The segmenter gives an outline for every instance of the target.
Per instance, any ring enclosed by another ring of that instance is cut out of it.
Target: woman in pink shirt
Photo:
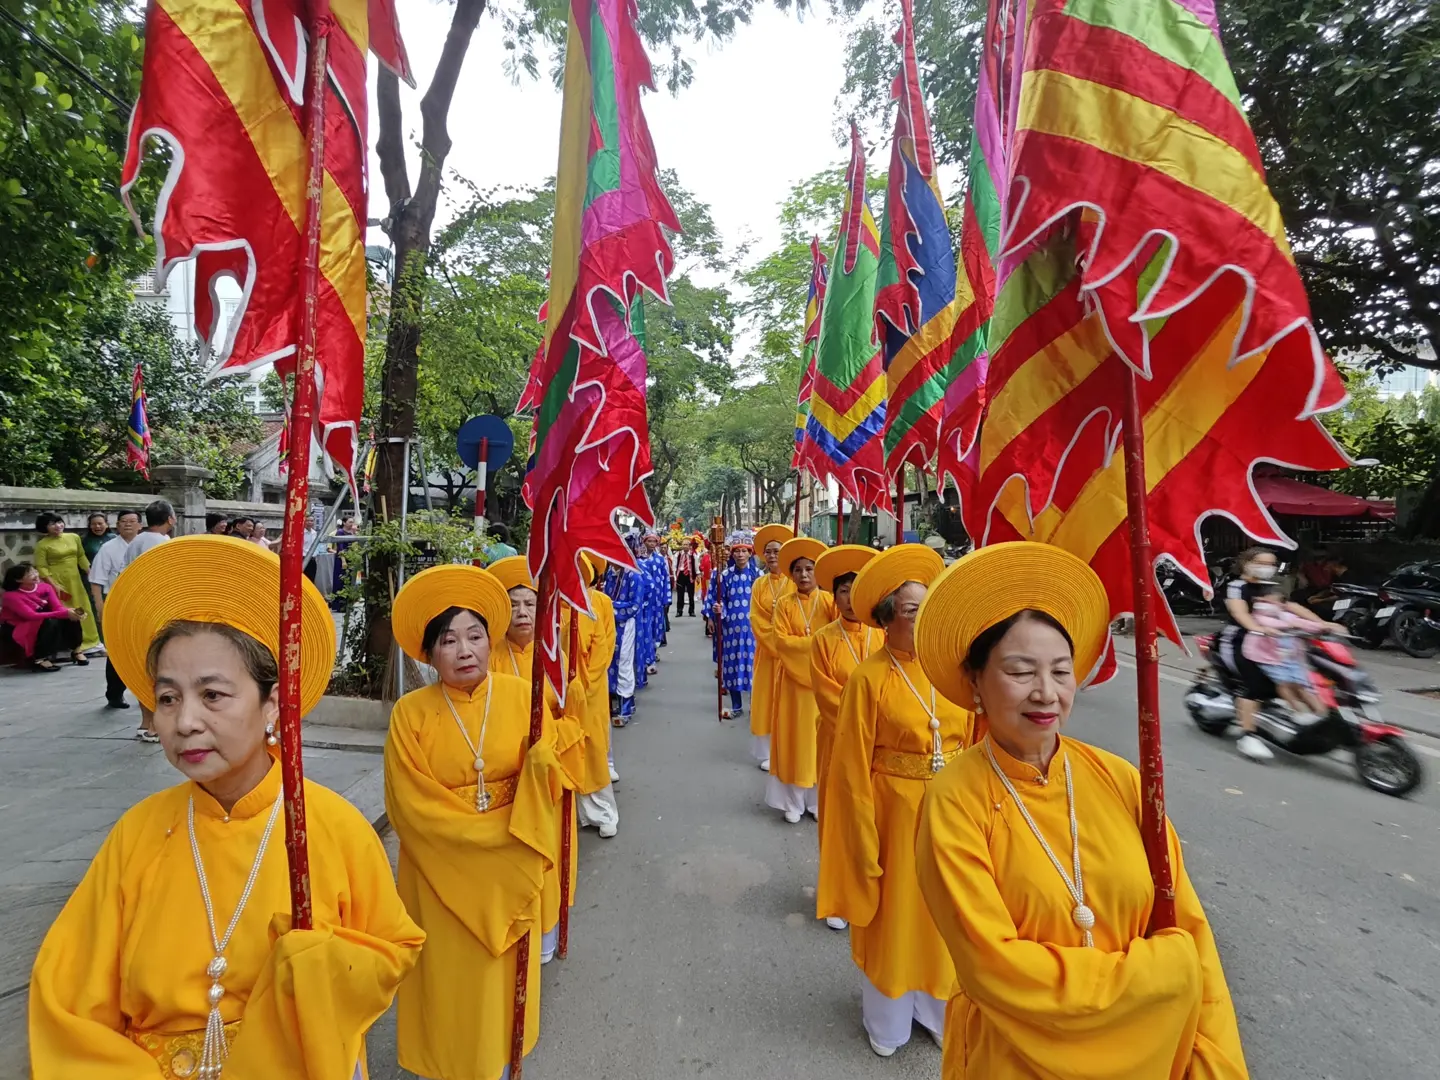
[[[78,663],[83,659],[78,652],[82,638],[81,620],[86,617],[82,609],[66,607],[50,584],[41,580],[33,565],[22,563],[6,569],[3,585],[3,597],[0,601],[0,622],[12,627],[12,638],[28,659],[33,670],[58,671],[49,657],[60,651],[69,651]]]

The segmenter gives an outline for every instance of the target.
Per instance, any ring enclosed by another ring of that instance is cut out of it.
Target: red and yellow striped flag
[[[1134,610],[1120,428],[1130,369],[1137,373],[1146,454],[1145,485],[1154,554],[1172,558],[1203,587],[1210,585],[1198,532],[1205,516],[1225,515],[1258,540],[1292,547],[1255,494],[1250,473],[1261,460],[1304,469],[1333,469],[1349,463],[1316,418],[1344,402],[1345,389],[1317,340],[1299,277],[1224,55],[1211,0],[1140,0],[1122,6],[1100,0],[1035,0],[1022,20],[990,19],[986,52],[999,51],[1019,77],[1005,82],[999,107],[1007,155],[1002,195],[1004,220],[990,348],[986,414],[976,454],[979,544],[1028,538],[1056,544],[1087,559],[1105,581],[1115,616]],[[1172,616],[1162,609],[1159,628],[1179,640]]]
[[[304,128],[308,9],[302,0],[153,0],[148,9],[140,96],[132,117],[121,188],[128,204],[150,138],[167,145],[171,162],[154,215],[159,287],[181,261],[194,260],[194,327],[216,375],[234,373],[273,363],[282,378],[294,371],[299,335],[307,147]],[[362,399],[366,300],[364,241],[367,216],[367,50],[407,80],[408,64],[391,0],[334,0],[329,40],[319,294],[317,314],[317,430],[326,452],[348,475],[353,469]],[[239,285],[242,297],[222,336],[215,288],[226,275]]]

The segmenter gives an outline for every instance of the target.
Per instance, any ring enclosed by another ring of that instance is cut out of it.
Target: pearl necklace
[[[219,1080],[229,1050],[219,1006],[225,991],[220,981],[229,966],[224,954],[255,884],[283,799],[283,791],[277,795],[260,841],[255,859],[231,919],[223,937],[218,937],[212,900],[195,830],[193,795],[189,800],[187,812],[187,827],[192,854],[208,922],[214,954],[206,972],[212,980],[208,993],[210,1008],[207,1018],[201,1058],[196,1075],[201,1080]]]
[[[1071,768],[1067,753],[1063,759],[1072,843],[1073,878],[1068,874],[1042,833],[1009,778],[999,766],[987,737],[984,744],[990,764],[1013,800],[1037,840],[1064,882],[1075,904],[1071,918],[1083,931],[1083,944],[1087,947],[1094,947],[1092,929],[1096,922],[1094,912],[1085,902],[1085,898]]]
[[[932,747],[931,770],[932,774],[937,773],[944,768],[945,762],[943,751],[943,741],[940,732],[940,722],[936,713],[936,695],[933,684],[930,689],[930,701],[928,706],[911,680],[887,645],[886,650],[892,665],[929,717],[929,727],[932,738]]]
[[[476,808],[481,814],[489,810],[491,800],[485,785],[483,750],[494,682],[487,678],[485,702],[479,736],[479,745],[472,741],[465,724],[455,707],[443,683],[441,685],[442,695],[473,757],[478,778],[477,783]]]
[[[812,632],[812,622],[814,610],[818,602],[814,591],[809,595],[813,598],[808,612],[805,607],[803,594],[797,594],[797,605],[801,612],[804,623],[806,637],[811,636]]]

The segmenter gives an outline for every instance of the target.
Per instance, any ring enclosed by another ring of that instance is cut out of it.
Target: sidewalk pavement
[[[1423,660],[1412,657],[1391,646],[1376,650],[1352,646],[1352,650],[1361,666],[1372,675],[1382,695],[1380,707],[1385,718],[1394,725],[1440,739],[1440,697],[1430,697],[1414,692],[1421,689],[1440,693],[1440,659]],[[1217,632],[1225,623],[1220,618],[1182,617],[1177,620],[1190,650],[1190,656],[1166,639],[1160,639],[1160,665],[1189,677],[1205,665],[1192,639],[1197,635]],[[1135,652],[1133,636],[1126,634],[1115,637],[1118,656],[1132,664]]]
[[[137,706],[121,711],[104,709],[104,660],[80,669],[65,664],[57,675],[0,669],[0,805],[4,826],[0,831],[0,1079],[28,1076],[26,1005],[30,968],[43,936],[119,815],[141,799],[182,779],[166,761],[159,746],[134,740],[140,713]],[[343,794],[379,828],[384,824],[382,756],[384,732],[305,726],[305,775]]]

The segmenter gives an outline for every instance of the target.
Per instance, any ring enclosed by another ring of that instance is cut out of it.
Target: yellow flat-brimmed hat
[[[431,620],[451,607],[466,609],[478,614],[485,622],[491,642],[497,642],[504,638],[510,622],[511,604],[505,588],[492,572],[467,564],[445,564],[426,569],[407,581],[395,598],[391,617],[393,637],[409,657],[427,663],[423,650],[424,630]]]
[[[794,531],[789,526],[782,524],[767,524],[755,531],[753,544],[754,550],[763,554],[766,547],[772,542],[778,542],[783,545],[794,537]]]
[[[117,577],[103,609],[108,657],[122,680],[148,710],[154,708],[155,696],[146,661],[152,641],[165,626],[176,621],[220,623],[241,631],[263,644],[278,658],[280,651],[280,562],[276,554],[242,539],[205,534],[180,537],[158,545],[138,557]],[[301,715],[316,705],[329,685],[336,652],[334,619],[322,595],[309,579],[302,580]]]
[[[815,571],[817,587],[828,592],[834,592],[835,579],[846,574],[856,573],[877,555],[876,550],[868,546],[851,544],[827,548],[816,561]]]
[[[536,591],[537,585],[529,570],[527,557],[522,554],[501,559],[486,568],[499,582],[507,593],[511,588],[524,587]]]
[[[873,614],[873,608],[907,582],[914,581],[927,586],[939,576],[944,569],[944,561],[938,553],[922,544],[908,543],[894,546],[877,554],[861,567],[851,588],[851,603],[858,618],[867,625],[881,629]]]
[[[1070,635],[1075,649],[1074,671],[1081,681],[1093,671],[1107,644],[1110,620],[1109,598],[1099,577],[1084,560],[1058,547],[1031,541],[1015,541],[978,549],[958,560],[935,581],[922,604],[915,629],[916,653],[926,674],[938,691],[962,708],[974,709],[974,689],[962,665],[976,637],[988,628],[1021,611],[1032,608],[1052,616]]]
[[[790,565],[800,558],[816,561],[828,546],[822,541],[811,537],[801,536],[786,541],[782,546],[779,558],[782,573],[793,578]]]
[[[581,552],[580,557],[580,569],[586,585],[593,585],[597,577],[597,565],[598,557],[593,557],[587,552]]]

